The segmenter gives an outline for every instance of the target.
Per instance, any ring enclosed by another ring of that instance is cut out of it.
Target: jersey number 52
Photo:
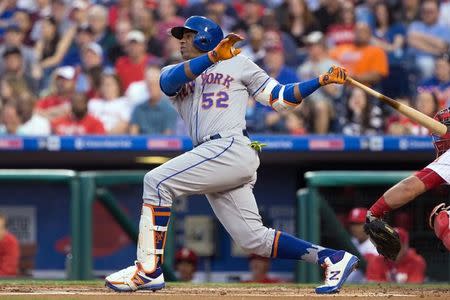
[[[229,96],[226,92],[222,91],[215,93],[203,93],[202,96],[202,108],[206,110],[207,109],[209,109],[214,106],[218,108],[227,108],[229,104],[226,102],[229,100]]]

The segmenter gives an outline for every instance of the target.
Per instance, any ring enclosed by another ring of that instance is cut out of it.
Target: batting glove
[[[332,83],[340,84],[344,84],[347,78],[347,71],[345,68],[337,66],[332,66],[326,74],[324,74],[320,75],[319,80],[319,81],[322,86],[325,85]]]
[[[215,63],[221,60],[226,60],[231,58],[237,55],[241,52],[241,49],[235,48],[234,45],[236,43],[243,40],[243,38],[239,35],[232,33],[230,33],[212,50],[208,52],[208,55],[211,61]]]

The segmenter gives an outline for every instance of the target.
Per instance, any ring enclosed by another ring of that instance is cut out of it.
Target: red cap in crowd
[[[353,208],[350,212],[348,216],[348,222],[351,223],[365,223],[367,211],[367,209],[362,207],[356,207],[358,208]]]
[[[176,252],[175,257],[175,263],[184,262],[182,261],[191,263],[196,266],[197,264],[198,258],[194,251],[191,250],[187,248],[183,247]]]

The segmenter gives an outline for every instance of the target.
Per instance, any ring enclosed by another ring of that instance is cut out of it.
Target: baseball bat
[[[447,133],[447,126],[428,116],[416,110],[411,107],[401,103],[376,91],[365,85],[357,81],[350,77],[346,78],[348,83],[363,90],[367,93],[371,95],[390,106],[410,119],[416,122],[430,130],[431,132],[439,135],[443,135]]]

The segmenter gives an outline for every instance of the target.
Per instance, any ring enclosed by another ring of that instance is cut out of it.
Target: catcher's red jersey
[[[368,263],[366,273],[367,280],[371,281],[380,282],[414,283],[422,283],[424,279],[426,267],[426,263],[423,257],[416,253],[415,249],[409,248],[406,253],[399,261],[393,262],[386,259],[382,256],[377,256],[368,260]]]

